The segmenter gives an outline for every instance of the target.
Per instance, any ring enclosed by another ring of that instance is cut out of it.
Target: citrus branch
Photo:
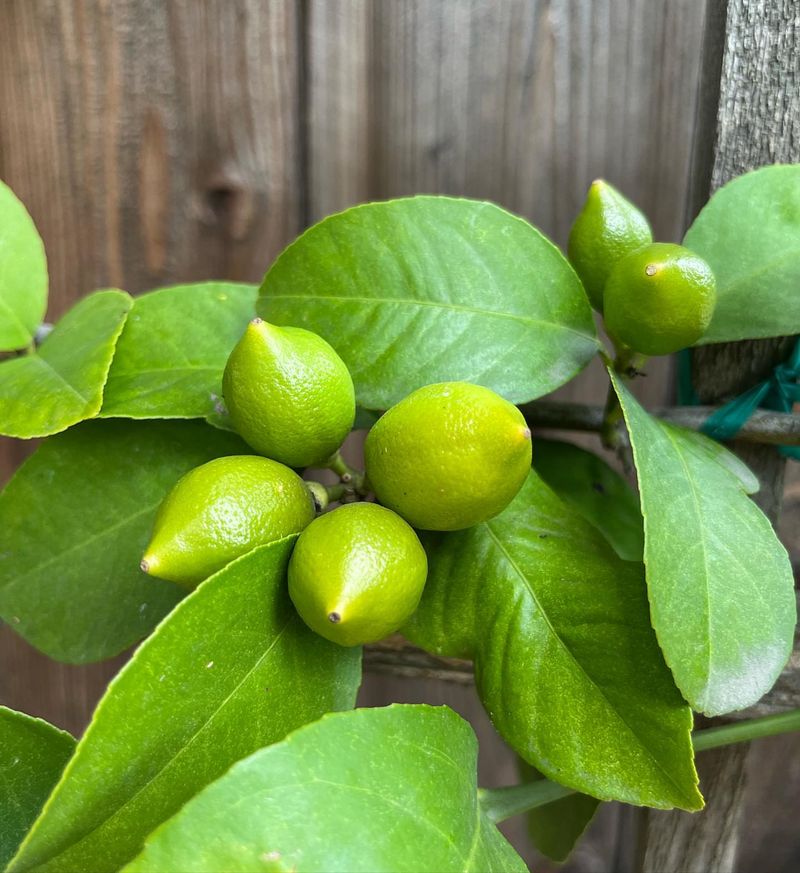
[[[531,428],[570,430],[602,434],[607,412],[602,406],[550,401],[535,401],[519,407]],[[762,410],[757,410],[738,432],[736,439],[747,442],[791,446],[800,445],[800,415]],[[662,420],[694,430],[700,430],[708,417],[717,410],[715,406],[680,407],[664,407],[648,410]]]

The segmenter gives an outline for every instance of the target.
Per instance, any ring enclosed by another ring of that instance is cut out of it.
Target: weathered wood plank
[[[372,4],[349,0],[309,0],[307,26],[308,209],[312,220],[364,200],[428,192],[488,198],[528,217],[562,245],[593,177],[606,176],[649,212],[660,239],[679,239],[683,229],[702,34],[702,6],[689,0],[661,4],[638,0],[599,0],[590,4],[558,0],[397,0]],[[440,690],[478,725],[484,771],[513,772],[513,758],[488,727],[470,688]],[[636,392],[651,406],[671,401],[671,369],[666,359],[651,362],[648,379],[637,380]],[[608,381],[599,364],[558,393],[562,398],[603,404]],[[399,683],[384,676],[367,675],[362,700],[373,704],[387,701],[387,688],[400,693]],[[414,676],[454,675],[416,652],[402,670]],[[417,679],[402,686],[404,699],[437,688],[431,681]],[[384,669],[397,653],[383,649],[370,652],[370,667]],[[457,666],[458,679],[470,681],[463,664]],[[520,823],[515,823],[515,838],[524,840]],[[535,869],[546,869],[537,857]]]
[[[768,163],[800,160],[800,71],[796,62],[800,43],[800,6],[793,0],[728,0],[718,108],[716,112],[716,141],[709,183],[711,191],[745,171]],[[708,805],[703,813],[691,817],[680,813],[648,813],[643,867],[644,871],[712,871],[722,873],[735,870],[741,818],[745,800],[747,747],[719,750],[711,761],[703,764]],[[790,339],[706,346],[694,356],[694,380],[699,397],[705,402],[717,402],[747,389],[783,359],[794,341]],[[762,486],[758,501],[773,521],[777,521],[783,492],[784,460],[772,447],[735,444],[734,448],[760,478]],[[721,21],[722,0],[709,0],[710,21]],[[719,61],[711,56],[706,62],[713,64]]]
[[[683,228],[702,32],[702,6],[693,2],[650,3],[639,0],[603,0],[590,4],[520,0],[445,0],[434,4],[419,0],[366,4],[353,0],[309,0],[308,111],[309,214],[313,219],[364,200],[425,192],[446,193],[490,199],[524,215],[563,245],[592,178],[605,175],[648,211],[660,239],[679,239]],[[651,361],[648,379],[639,380],[635,390],[649,403],[667,402],[672,380],[668,359]],[[594,366],[558,394],[564,398],[602,403],[607,380],[600,366]]]
[[[357,0],[308,0],[306,18],[306,61],[305,84],[308,190],[308,221],[313,223],[328,215],[375,196],[370,167],[372,132],[372,85],[371,68],[372,4]]]
[[[258,280],[273,257],[300,230],[302,198],[299,99],[298,5],[290,0],[203,0],[119,0],[113,4],[100,0],[9,0],[0,7],[0,174],[27,204],[45,240],[51,272],[51,319],[95,287],[117,285],[134,292],[167,283],[213,278]],[[7,704],[47,717],[73,731],[80,729],[118,663],[76,669],[48,662],[5,629],[0,630],[0,699]],[[25,446],[0,440],[0,482],[6,479],[25,451]]]

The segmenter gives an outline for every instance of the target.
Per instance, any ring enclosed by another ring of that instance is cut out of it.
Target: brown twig
[[[527,421],[533,427],[543,429],[557,429],[601,433],[604,425],[604,410],[603,406],[550,401],[535,401],[520,407]],[[762,410],[758,410],[747,421],[737,435],[737,440],[757,443],[792,446],[800,445],[800,415]],[[712,406],[696,406],[692,407],[665,407],[649,410],[657,417],[668,422],[694,430],[699,430],[707,418],[718,409]]]

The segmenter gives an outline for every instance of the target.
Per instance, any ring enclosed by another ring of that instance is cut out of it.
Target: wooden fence
[[[311,221],[356,202],[418,192],[445,192],[491,199],[528,217],[562,245],[590,181],[600,175],[618,185],[651,216],[658,239],[677,239],[710,190],[739,172],[764,163],[800,159],[799,0],[424,0],[5,0],[0,5],[0,174],[28,205],[46,242],[51,272],[51,319],[93,288],[116,286],[135,292],[179,281],[219,278],[257,281],[280,249]],[[789,870],[799,851],[791,820],[780,817],[791,769],[783,759],[800,745],[784,739],[766,751],[737,749],[705,757],[704,784],[713,801],[703,815],[637,814],[609,805],[571,870]],[[52,664],[4,629],[0,633],[0,700],[77,731],[120,661],[80,668]],[[371,675],[365,684],[364,703],[422,699],[448,703],[475,721],[482,741],[481,777],[484,785],[513,782],[515,764],[482,715],[470,688],[454,684]],[[697,389],[710,403],[742,388],[781,355],[786,345],[773,341],[707,348],[697,358]],[[765,482],[765,508],[775,516],[782,491],[783,466],[769,448],[742,450]],[[671,368],[660,360],[639,392],[650,406],[671,400]],[[562,398],[602,402],[603,376],[593,369],[559,393]],[[0,440],[0,480],[6,480],[26,451],[25,446]],[[772,817],[771,830],[755,828],[747,804]],[[757,760],[748,795],[744,778],[747,756]]]

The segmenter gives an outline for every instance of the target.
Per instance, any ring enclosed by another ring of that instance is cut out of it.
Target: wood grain
[[[702,112],[715,85],[700,62],[705,6],[692,0],[597,0],[591,4],[563,0],[302,0],[169,0],[5,0],[0,9],[0,173],[28,204],[43,234],[51,260],[53,316],[94,287],[116,284],[135,292],[164,283],[209,278],[258,279],[273,256],[306,222],[360,201],[426,191],[485,197],[527,216],[562,245],[591,179],[604,175],[649,212],[658,239],[680,239],[686,214],[698,203],[698,151],[692,152],[694,120],[718,130]],[[780,68],[796,45],[796,5],[791,0],[732,2],[715,182],[747,166],[780,158],[785,143],[798,142],[797,73]],[[2,629],[0,633],[0,698],[78,730],[117,663],[84,669],[52,665]],[[482,782],[492,785],[513,780],[513,758],[499,743],[481,712],[472,689],[368,677],[362,699],[375,704],[397,698],[448,702],[475,721],[482,739]],[[670,362],[659,359],[636,387],[648,406],[671,402]],[[606,381],[598,366],[558,393],[561,399],[602,404]],[[609,849],[583,853],[572,869],[609,869]],[[8,476],[25,448],[0,442],[0,480]],[[767,127],[758,155],[745,143]],[[701,71],[707,78],[699,107],[697,84]],[[738,54],[753,58],[742,68]]]
[[[566,0],[399,0],[365,3],[354,0],[308,0],[307,11],[306,79],[308,188],[308,214],[314,220],[358,202],[425,192],[488,198],[527,217],[563,246],[592,178],[604,175],[649,212],[658,238],[675,241],[682,235],[687,198],[704,9],[692,0],[653,3],[646,0],[598,0],[589,4]],[[481,746],[483,773],[514,774],[514,759],[490,727],[470,687],[442,689],[428,680],[397,679],[367,674],[361,700],[372,705],[388,701],[387,689],[406,698],[439,700],[442,693],[476,725]],[[648,378],[637,380],[636,393],[649,406],[672,401],[672,371],[670,359],[655,359],[648,366]],[[596,364],[556,394],[560,399],[603,404],[608,382],[600,364]],[[596,832],[572,867],[577,871],[593,857],[597,869],[607,870],[615,851],[606,834]],[[515,844],[537,869],[544,869],[542,860],[526,844],[521,823],[514,823]],[[599,439],[589,436],[583,441],[599,450]]]
[[[736,175],[768,163],[800,160],[800,118],[797,114],[800,78],[796,57],[800,48],[800,7],[794,1],[729,0],[718,107],[707,107],[716,117],[716,140],[709,184],[712,191]],[[644,871],[712,871],[722,873],[737,870],[737,855],[742,814],[746,801],[747,748],[735,747],[719,750],[705,767],[707,807],[700,815],[648,812],[643,865]],[[793,338],[708,346],[694,354],[694,381],[701,400],[714,403],[747,389],[787,355]],[[734,444],[734,449],[760,478],[761,491],[756,500],[775,523],[782,502],[785,461],[772,447]],[[711,0],[710,19],[720,21],[721,0]]]
[[[367,4],[352,0],[309,0],[308,94],[310,189],[311,214],[316,217],[369,197],[391,197],[423,192],[446,193],[491,199],[529,218],[562,245],[592,179],[601,175],[618,185],[650,215],[658,238],[679,239],[683,230],[702,31],[702,6],[689,0],[654,4],[639,0],[603,0],[590,4],[517,0],[441,0],[435,4],[417,0]]]
[[[307,64],[309,212],[313,219],[364,200],[428,192],[487,198],[525,216],[563,245],[592,178],[604,175],[649,212],[658,239],[679,239],[683,229],[702,34],[702,5],[689,1],[649,3],[644,0],[603,0],[590,4],[517,0],[400,0],[390,3],[361,3],[356,0],[309,0]],[[644,401],[659,404],[671,400],[672,368],[668,358],[649,362],[647,379],[639,380],[635,390]],[[558,393],[559,398],[601,403],[608,383],[600,365],[592,364],[584,374]]]
[[[215,278],[258,281],[274,255],[300,230],[302,206],[300,127],[299,7],[290,0],[202,0],[114,0],[8,0],[0,8],[0,174],[27,204],[46,243],[51,275],[51,320],[92,289],[113,284],[134,292],[169,283]],[[48,662],[5,628],[0,631],[0,700],[78,732],[85,724],[96,700],[121,662],[77,668]],[[24,445],[0,439],[0,481],[5,480],[27,451]]]

